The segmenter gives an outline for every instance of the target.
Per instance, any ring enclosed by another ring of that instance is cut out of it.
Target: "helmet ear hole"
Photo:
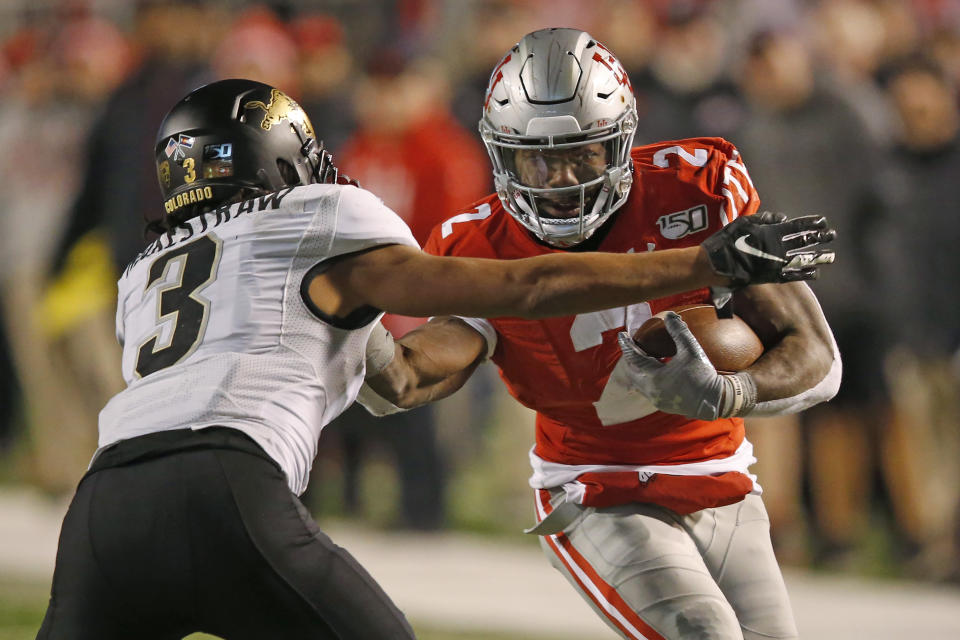
[[[283,158],[277,158],[276,162],[279,173],[286,186],[301,185],[301,180],[297,171],[293,166],[293,165]]]

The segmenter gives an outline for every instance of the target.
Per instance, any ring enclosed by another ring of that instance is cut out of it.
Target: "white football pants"
[[[744,501],[723,507],[706,509],[684,516],[655,505],[638,503],[587,510],[561,533],[540,538],[542,547],[554,567],[560,570],[603,620],[622,637],[631,640],[781,640],[799,638],[785,585],[771,545],[767,512],[759,495],[748,495]],[[538,521],[552,508],[545,501],[561,502],[564,491],[536,491]]]

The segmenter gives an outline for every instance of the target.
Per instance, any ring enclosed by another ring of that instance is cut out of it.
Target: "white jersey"
[[[378,314],[373,312],[348,327],[334,327],[312,313],[300,290],[306,275],[316,266],[331,258],[385,243],[418,246],[405,223],[370,192],[350,186],[318,184],[287,189],[220,209],[190,220],[153,243],[128,266],[118,283],[117,334],[123,348],[122,371],[128,387],[111,399],[99,415],[99,448],[120,440],[166,430],[220,426],[235,428],[252,437],[285,471],[292,492],[304,492],[322,427],[353,403],[363,381],[365,344]]]

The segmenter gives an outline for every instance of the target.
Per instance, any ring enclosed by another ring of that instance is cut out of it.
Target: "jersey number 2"
[[[215,280],[223,242],[213,234],[207,234],[158,258],[151,266],[144,296],[152,287],[157,287],[157,325],[167,320],[172,321],[173,326],[166,339],[161,343],[162,328],[140,346],[135,369],[138,376],[143,377],[179,362],[194,352],[203,337],[209,316],[210,302],[199,293]],[[169,276],[171,268],[178,263],[178,277],[171,282]]]
[[[606,383],[599,399],[593,403],[598,417],[602,425],[607,426],[633,421],[655,412],[656,408],[648,398],[633,390],[630,380],[630,374],[623,358],[619,358]],[[602,344],[604,332],[613,329],[623,328],[632,334],[652,315],[650,306],[646,302],[627,307],[577,315],[571,328],[570,333],[574,348],[577,352]]]

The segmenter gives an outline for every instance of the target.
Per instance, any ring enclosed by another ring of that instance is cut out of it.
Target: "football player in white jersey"
[[[117,336],[123,347],[122,371],[128,385],[100,412],[99,447],[64,519],[49,607],[38,637],[44,639],[179,638],[198,630],[226,638],[330,638],[367,640],[414,637],[403,615],[358,563],[320,531],[296,497],[304,490],[322,427],[355,401],[368,366],[379,370],[395,355],[392,340],[377,328],[383,310],[413,316],[447,314],[532,317],[610,308],[699,287],[809,277],[811,266],[787,262],[798,252],[813,259],[832,234],[821,219],[766,219],[734,223],[715,235],[712,252],[697,247],[653,254],[548,256],[510,261],[437,257],[422,253],[404,223],[370,192],[340,183],[303,110],[279,89],[247,80],[225,80],[199,88],[173,107],[159,129],[155,159],[166,212],[155,239],[127,266],[118,283]],[[774,260],[744,254],[734,246],[744,238]]]

